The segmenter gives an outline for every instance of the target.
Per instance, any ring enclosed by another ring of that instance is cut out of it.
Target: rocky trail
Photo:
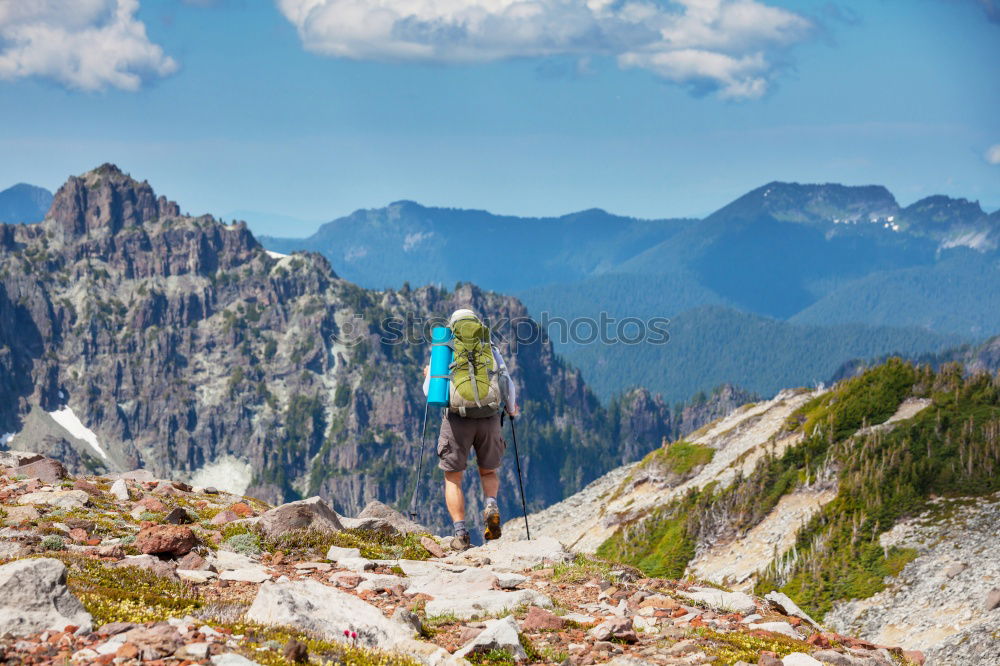
[[[385,505],[373,502],[355,518],[341,517],[318,497],[273,507],[257,500],[158,478],[143,470],[103,476],[70,477],[59,462],[30,452],[3,451],[0,462],[0,664],[244,664],[345,663],[397,665],[535,663],[586,665],[605,662],[626,666],[647,664],[894,665],[923,662],[921,654],[824,631],[789,599],[775,592],[763,598],[687,581],[642,578],[638,571],[567,551],[557,539],[517,540],[511,536],[462,553],[449,552],[440,540]]]

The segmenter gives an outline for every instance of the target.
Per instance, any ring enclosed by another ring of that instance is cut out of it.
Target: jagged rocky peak
[[[836,221],[869,221],[873,218],[880,219],[897,214],[899,207],[894,197],[885,187],[876,185],[860,186],[847,186],[833,183],[821,184],[801,184],[775,181],[758,188],[737,199],[708,218],[717,220],[732,219],[752,219],[762,216],[768,216],[782,221],[806,223],[828,223]]]
[[[79,236],[102,231],[117,232],[122,228],[133,227],[164,218],[180,217],[179,205],[162,197],[157,198],[148,181],[138,182],[113,164],[106,163],[79,176],[72,177],[59,189],[54,198],[47,218],[55,222],[70,236]]]

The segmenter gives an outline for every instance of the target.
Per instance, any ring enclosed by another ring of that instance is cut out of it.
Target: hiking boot
[[[483,513],[483,519],[486,527],[484,537],[487,540],[494,540],[500,538],[502,532],[501,528],[500,513],[497,505],[492,503],[487,505]]]
[[[464,531],[460,531],[452,538],[450,546],[453,550],[460,551],[468,550],[471,546],[470,538],[468,533]]]

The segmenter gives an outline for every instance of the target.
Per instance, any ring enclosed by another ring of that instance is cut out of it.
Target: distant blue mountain
[[[32,223],[41,221],[44,217],[52,203],[53,194],[46,189],[24,183],[20,183],[0,192],[0,222],[15,223]]]
[[[305,249],[323,253],[341,276],[370,288],[465,281],[522,297],[532,313],[563,317],[665,317],[673,319],[671,342],[665,346],[594,346],[555,343],[576,363],[599,392],[609,396],[636,382],[659,391],[674,401],[726,380],[765,394],[776,387],[824,380],[850,358],[869,358],[896,351],[911,356],[938,352],[950,345],[981,340],[1000,331],[1000,212],[986,213],[977,202],[937,195],[903,207],[885,187],[772,182],[745,194],[701,220],[677,219],[638,220],[595,209],[553,218],[498,216],[486,211],[434,208],[403,201],[337,218],[306,239],[261,238],[266,248],[283,252]]]

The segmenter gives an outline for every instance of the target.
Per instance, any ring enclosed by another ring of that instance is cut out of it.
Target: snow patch
[[[192,485],[205,487],[212,486],[222,491],[239,495],[243,495],[249,487],[253,476],[253,469],[250,464],[230,455],[224,455],[209,463],[194,472],[190,481]]]
[[[266,254],[270,257],[276,259],[281,259],[289,256],[290,255],[269,250],[265,250]]]
[[[946,249],[965,246],[978,251],[988,251],[994,249],[996,244],[992,241],[988,230],[980,231],[968,231],[962,232],[942,242],[941,248]]]
[[[416,232],[414,233],[410,233],[405,236],[402,248],[405,252],[410,252],[415,249],[423,242],[430,239],[433,235],[433,232]]]
[[[58,424],[75,437],[84,441],[104,459],[108,461],[108,456],[101,446],[94,432],[82,424],[82,423],[69,406],[64,406],[63,408],[48,413]]]

